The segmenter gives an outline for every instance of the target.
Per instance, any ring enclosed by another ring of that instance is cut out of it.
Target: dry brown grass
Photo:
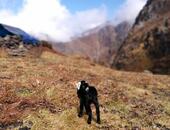
[[[122,72],[109,69],[93,63],[85,59],[71,57],[59,55],[45,50],[40,57],[34,58],[13,58],[15,57],[0,58],[0,124],[2,123],[8,127],[12,127],[17,130],[19,127],[28,126],[28,122],[31,122],[31,126],[32,130],[95,130],[99,129],[103,130],[108,129],[108,130],[117,129],[130,129],[134,127],[138,127],[143,129],[170,128],[170,77],[168,76],[147,74],[143,73],[138,73]],[[75,83],[82,79],[87,80],[90,84],[95,85],[99,93],[99,98],[101,106],[101,117],[102,121],[101,125],[96,124],[95,119],[95,113],[94,115],[94,119],[91,126],[86,123],[87,115],[80,119],[77,116],[78,99],[76,94]],[[22,121],[23,125],[16,125],[18,121]]]
[[[2,58],[7,57],[7,53],[4,49],[0,48],[0,58]]]

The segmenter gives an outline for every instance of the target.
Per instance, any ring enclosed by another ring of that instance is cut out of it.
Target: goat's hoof
[[[86,122],[89,124],[91,124],[91,121],[89,120]]]
[[[101,121],[99,120],[96,121],[98,122],[96,123],[101,124]]]
[[[78,114],[78,116],[80,119],[83,115],[82,114]]]

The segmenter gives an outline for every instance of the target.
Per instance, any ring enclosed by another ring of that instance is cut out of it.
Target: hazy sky
[[[103,7],[107,8],[108,18],[112,18],[114,13],[115,13],[118,8],[119,10],[119,7],[126,1],[124,0],[60,0],[61,4],[65,5],[68,8],[71,13],[76,13],[78,11],[82,11],[91,9],[96,8]],[[20,10],[24,3],[24,0],[0,0],[0,9],[8,9],[14,11],[16,13]],[[50,3],[50,0],[49,1]]]
[[[14,26],[19,27],[32,34],[37,37],[45,40],[48,36],[54,40],[61,41],[66,41],[77,34],[78,34],[104,23],[110,19],[115,25],[123,21],[128,21],[133,22],[135,18],[146,2],[146,0],[0,0],[0,23],[2,23]]]
[[[116,12],[125,1],[126,0],[61,0],[61,3],[65,5],[67,7],[68,7],[71,12],[74,13],[77,11],[81,11],[90,9],[95,8],[105,7],[107,11],[108,15],[108,18],[111,19],[113,18],[113,14],[116,13]]]

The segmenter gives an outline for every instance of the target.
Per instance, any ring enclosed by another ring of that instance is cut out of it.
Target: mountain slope
[[[80,36],[73,39],[71,42],[67,43],[55,44],[54,48],[56,48],[56,50],[60,51],[66,54],[77,54],[86,57],[90,58],[91,60],[96,62],[102,64],[109,66],[117,51],[121,44],[123,40],[127,35],[128,32],[130,28],[130,24],[126,23],[128,22],[124,22],[115,27],[110,23],[107,23],[103,25],[99,26],[84,33]]]
[[[13,33],[9,32],[11,31],[6,30],[2,24],[0,24],[0,35],[1,37],[5,37],[7,35],[13,35]]]
[[[8,129],[19,130],[23,129],[40,130],[100,130],[98,129],[104,130],[108,129],[112,130],[123,129],[163,129],[170,130],[170,95],[170,76],[153,75],[146,73],[140,73],[120,72],[99,65],[84,59],[73,57],[59,55],[48,50],[44,50],[36,57],[17,57],[19,58],[11,57],[0,57],[0,115],[0,129]],[[87,125],[87,117],[86,113],[82,118],[78,118],[77,111],[79,100],[76,93],[76,88],[75,84],[82,79],[97,87],[99,97],[101,116],[101,123],[99,126],[96,122],[95,110],[93,106],[93,120],[91,125]],[[32,50],[36,54],[40,51],[37,47]]]
[[[140,71],[149,70],[155,73],[169,73],[170,75],[170,11],[169,9],[170,5],[170,1],[168,0],[148,0],[147,4],[145,6],[138,16],[134,25],[133,24],[133,28],[126,39],[124,43],[119,50],[115,60],[113,66],[115,66],[119,69],[122,69],[132,71]]]
[[[20,36],[25,43],[30,43],[35,44],[39,41],[38,40],[28,34],[24,31],[18,28],[10,26],[4,24],[0,24],[0,37],[5,37],[7,35],[15,35]]]

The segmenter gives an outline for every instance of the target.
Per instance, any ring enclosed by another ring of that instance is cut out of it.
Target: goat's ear
[[[76,85],[77,90],[80,90],[81,82],[78,82]]]

